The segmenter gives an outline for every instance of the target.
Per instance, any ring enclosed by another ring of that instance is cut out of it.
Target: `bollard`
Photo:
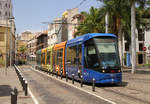
[[[23,78],[20,74],[20,81],[22,86],[23,86],[23,82],[22,84],[23,80]]]
[[[29,95],[28,94],[28,84],[26,80],[25,82],[25,96]]]
[[[12,90],[11,95],[11,104],[17,104],[16,97],[15,98],[15,94]]]
[[[68,82],[68,72],[66,72],[66,82]]]
[[[15,97],[16,103],[17,101],[18,91],[16,87],[14,87],[14,91]]]
[[[47,74],[51,74],[49,72],[51,71],[47,70]]]
[[[93,78],[92,81],[92,91],[95,92],[95,78]]]
[[[54,70],[52,70],[52,77],[54,74]]]
[[[62,69],[61,71],[61,80],[63,76],[63,74]]]
[[[20,83],[21,81],[21,77],[19,73],[18,76]]]
[[[81,80],[80,84],[81,82],[81,87],[83,87],[83,76],[81,74],[81,76],[80,82]]]
[[[56,71],[56,78],[58,78],[58,71]]]
[[[48,71],[50,76],[51,73],[51,70]]]
[[[20,74],[20,80],[22,87],[23,85],[23,78]]]
[[[72,84],[74,84],[74,74],[72,74]]]
[[[24,92],[25,90],[25,79],[23,78],[22,85]]]

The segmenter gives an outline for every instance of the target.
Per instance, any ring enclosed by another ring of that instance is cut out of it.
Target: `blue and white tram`
[[[89,33],[71,40],[68,40],[66,45],[65,58],[65,69],[67,74],[68,72],[68,77],[72,77],[74,74],[74,78],[77,80],[79,80],[82,74],[83,78],[83,81],[86,82],[91,83],[93,78],[95,79],[95,83],[121,83],[122,81],[122,76],[120,60],[119,56],[119,52],[118,47],[117,38],[114,34],[96,33]]]

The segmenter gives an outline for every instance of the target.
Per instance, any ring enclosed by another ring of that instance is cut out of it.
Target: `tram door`
[[[63,48],[59,49],[57,51],[56,66],[56,71],[58,71],[59,76],[61,73],[62,70],[63,72]]]
[[[66,61],[67,59],[66,64],[66,72],[68,72],[69,77],[73,77],[72,76],[74,73],[75,79],[78,79],[79,78],[79,74],[77,73],[81,72],[81,55],[82,57],[81,45],[77,45],[79,46],[75,45],[77,46],[67,47],[67,54],[66,58],[67,56]]]

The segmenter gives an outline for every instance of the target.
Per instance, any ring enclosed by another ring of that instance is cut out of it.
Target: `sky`
[[[70,9],[77,7],[78,7],[79,11],[79,12],[84,11],[89,11],[90,7],[92,6],[96,7],[100,7],[101,5],[101,3],[95,0],[12,0],[13,8],[13,14],[15,18],[16,30],[16,34],[19,34],[24,31],[29,30],[33,32],[37,32],[42,31],[46,29],[47,29],[47,24],[42,24],[42,22],[52,22],[55,18],[60,17],[65,10]],[[79,4],[83,1],[86,1],[81,5],[79,7]]]

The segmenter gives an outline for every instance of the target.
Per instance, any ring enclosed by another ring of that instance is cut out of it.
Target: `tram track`
[[[150,79],[146,79],[136,78],[128,78],[128,80],[130,80],[139,81],[137,82],[141,81],[141,83],[150,83]]]
[[[112,89],[108,88],[110,89],[106,88],[100,88],[102,89],[108,92],[109,92],[119,95],[123,97],[125,97],[129,99],[141,102],[145,104],[150,104],[150,101],[146,101],[145,99],[141,99],[134,96],[130,95],[120,92],[115,89],[111,88]],[[141,90],[137,90],[132,88],[126,88],[132,90],[140,91]],[[150,94],[149,92],[148,94]],[[143,92],[143,91],[142,90],[142,92]],[[145,93],[145,92],[144,91],[144,93]]]
[[[150,93],[145,91],[132,88],[128,87],[126,87],[127,89],[137,91],[141,93],[147,94],[150,95]]]
[[[133,90],[133,93],[132,93],[134,95],[132,95],[127,94],[122,92],[121,92],[118,90],[116,90],[116,87],[121,87],[119,86],[114,87],[116,86],[112,86],[112,89],[111,86],[107,87],[108,86],[100,87],[100,86],[95,88],[98,90],[99,89],[103,89],[105,91],[109,93],[109,92],[112,93],[113,93],[120,96],[122,98],[124,98],[132,100],[136,102],[137,101],[138,102],[142,102],[138,104],[150,104],[150,101],[143,99],[145,98],[141,98],[134,96],[132,96],[138,94],[139,94],[143,93],[141,94],[145,94],[150,95],[150,93],[142,90],[131,88],[133,87],[127,87],[126,85],[125,89],[129,90]],[[131,79],[130,77],[129,79]]]
[[[148,92],[141,90],[130,87],[126,87],[128,86],[124,87],[129,90],[137,91],[137,92],[146,94],[150,95],[150,92]],[[109,88],[112,87],[113,88],[114,87],[118,87],[116,88],[120,87],[123,87],[119,85],[116,86],[112,85],[114,86],[103,86],[102,85],[103,89],[107,89],[109,87]],[[99,88],[101,88],[101,86],[96,87]],[[114,88],[114,89],[115,89],[115,88]]]

